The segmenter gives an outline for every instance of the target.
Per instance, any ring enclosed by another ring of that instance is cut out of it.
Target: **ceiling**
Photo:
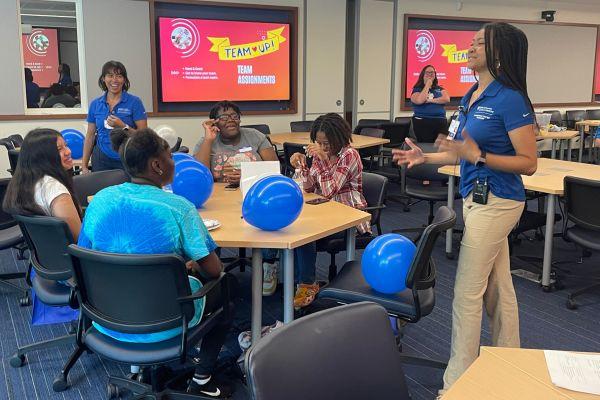
[[[75,2],[65,1],[20,0],[21,23],[34,26],[72,28],[76,28],[76,19]]]

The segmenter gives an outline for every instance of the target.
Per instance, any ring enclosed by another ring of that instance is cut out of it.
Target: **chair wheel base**
[[[18,355],[20,354],[14,354],[10,359],[10,363],[11,367],[16,368],[23,366],[26,360],[26,358],[24,354]]]
[[[19,304],[21,307],[25,307],[31,305],[31,300],[28,294],[27,294],[19,299]]]
[[[572,299],[568,299],[566,302],[566,307],[570,310],[575,310],[579,307],[578,306]]]
[[[62,376],[58,376],[53,382],[52,386],[54,391],[57,392],[61,392],[67,389],[68,388],[68,384],[66,378]]]

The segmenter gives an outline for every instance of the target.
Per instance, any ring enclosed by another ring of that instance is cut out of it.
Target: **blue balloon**
[[[375,290],[382,293],[391,294],[403,291],[406,287],[406,277],[413,259],[416,249],[416,247],[412,241],[402,235],[396,234],[386,234],[377,237],[368,245],[363,253],[361,262],[363,275],[368,284]]]
[[[257,181],[246,194],[242,207],[242,215],[246,222],[260,229],[268,231],[273,231],[281,229],[291,224],[298,218],[303,206],[303,196],[301,190],[291,178],[279,175],[265,177]]]
[[[71,151],[71,155],[72,159],[81,159],[83,155],[83,149],[85,137],[81,132],[75,129],[64,129],[61,133],[65,141],[67,146]]]
[[[172,153],[172,157],[175,163],[177,163],[183,160],[194,160],[194,157],[188,154],[179,152],[174,152],[176,153]]]
[[[208,199],[212,193],[214,181],[211,171],[201,163],[193,159],[188,160],[183,160],[175,163],[175,174],[172,186],[173,193],[184,197],[188,200],[193,203],[196,208],[200,208]]]

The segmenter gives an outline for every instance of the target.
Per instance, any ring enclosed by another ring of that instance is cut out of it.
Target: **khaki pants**
[[[499,198],[490,193],[487,205],[473,203],[471,194],[464,200],[463,215],[465,228],[459,255],[454,292],[452,319],[451,357],[444,375],[444,389],[448,389],[475,360],[479,352],[483,304],[490,319],[493,346],[520,347],[518,307],[510,270],[509,248],[507,236],[518,222],[524,207],[524,202]]]

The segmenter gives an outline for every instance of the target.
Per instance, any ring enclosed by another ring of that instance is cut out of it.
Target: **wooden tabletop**
[[[599,396],[563,389],[552,384],[547,367],[543,350],[481,347],[480,355],[477,359],[446,393],[442,396],[442,400],[521,400],[525,399],[538,400],[598,400]]]
[[[280,133],[270,134],[269,137],[272,143],[278,145],[283,145],[284,142],[306,145],[310,143],[310,132],[288,132],[286,133]],[[389,143],[389,139],[371,137],[369,136],[352,134],[352,141],[351,146],[358,149],[381,145]]]
[[[536,136],[537,140],[549,139],[553,139],[564,140],[571,139],[579,136],[579,131],[573,130],[569,130],[557,132],[552,132],[540,130],[540,134]]]
[[[585,120],[581,121],[576,121],[575,124],[576,126],[581,125],[588,126],[592,126],[596,127],[600,126],[600,120]]]
[[[563,184],[564,176],[573,176],[600,181],[600,166],[596,165],[544,158],[538,158],[538,164],[536,173],[531,176],[522,176],[525,189],[562,196],[564,191]],[[447,165],[438,169],[438,172],[448,175],[460,176],[460,166]]]
[[[212,195],[199,212],[203,219],[216,219],[221,223],[221,227],[210,231],[213,240],[221,247],[285,248],[292,249],[327,236],[358,225],[364,221],[370,220],[370,214],[334,201],[330,201],[319,205],[312,205],[304,204],[301,214],[293,224],[281,230],[270,232],[261,230],[250,225],[242,219],[242,194],[240,190],[230,191],[224,191],[225,183],[215,183]],[[305,200],[318,197],[313,194],[305,194]]]

